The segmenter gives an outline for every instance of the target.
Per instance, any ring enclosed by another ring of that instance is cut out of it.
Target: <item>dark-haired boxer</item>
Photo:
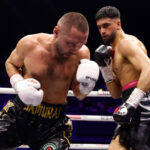
[[[6,63],[6,70],[10,78],[10,83],[15,90],[18,96],[13,100],[9,101],[0,114],[0,149],[10,149],[18,146],[22,144],[27,144],[33,150],[45,150],[49,149],[54,150],[68,150],[70,143],[71,131],[72,129],[71,122],[66,115],[66,104],[67,94],[71,83],[72,85],[72,89],[76,97],[81,100],[86,97],[89,92],[92,91],[99,76],[99,68],[97,63],[93,61],[90,61],[90,53],[88,47],[85,45],[87,42],[89,31],[89,26],[87,20],[81,13],[75,12],[69,12],[62,16],[59,20],[53,31],[53,34],[40,33],[23,37],[17,44],[16,48],[12,52]],[[20,74],[20,70],[22,70],[22,74]]]
[[[120,107],[116,109],[113,115],[114,119],[118,124],[112,142],[110,143],[109,150],[144,150],[148,148],[147,143],[149,142],[150,134],[150,100],[148,92],[150,88],[150,61],[147,55],[146,49],[143,43],[137,38],[135,36],[126,34],[122,29],[121,24],[120,13],[118,9],[112,6],[107,6],[98,10],[96,14],[96,22],[97,26],[102,38],[105,45],[102,45],[97,48],[95,52],[95,61],[99,64],[102,75],[106,83],[107,88],[110,92],[113,98],[116,99],[122,96],[123,103]]]

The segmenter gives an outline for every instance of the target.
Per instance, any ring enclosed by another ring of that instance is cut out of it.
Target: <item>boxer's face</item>
[[[63,31],[58,34],[57,38],[55,43],[56,49],[58,53],[61,57],[69,57],[73,55],[77,55],[76,54],[83,45],[87,43],[88,35],[88,31],[87,33],[83,33],[77,30],[77,29],[73,27],[69,30],[71,31]]]
[[[96,22],[97,24],[97,26],[103,40],[104,44],[109,45],[111,44],[109,43],[112,43],[115,39],[118,28],[119,30],[120,23],[118,22],[121,22],[117,19],[104,18],[100,19]]]

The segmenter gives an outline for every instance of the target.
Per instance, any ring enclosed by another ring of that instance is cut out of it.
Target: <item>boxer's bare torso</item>
[[[97,20],[97,26],[102,37],[104,42],[111,46],[114,51],[114,57],[112,60],[111,64],[113,72],[115,77],[114,82],[108,83],[106,83],[108,90],[110,91],[113,98],[119,98],[122,92],[122,87],[123,87],[130,82],[137,80],[138,80],[138,85],[136,86],[144,91],[150,90],[149,89],[148,84],[144,81],[147,76],[145,75],[147,71],[147,67],[148,67],[150,62],[147,56],[147,54],[146,49],[144,45],[139,39],[132,35],[129,35],[124,32],[121,27],[120,19],[116,18],[112,19],[108,17]]]
[[[78,37],[74,38],[75,42],[83,45],[80,48],[74,52],[69,50],[62,54],[64,56],[58,55],[58,54],[54,45],[55,37],[54,35],[45,34],[43,33],[39,33],[41,34],[30,35],[26,37],[21,41],[17,47],[12,53],[11,57],[12,61],[16,67],[21,68],[22,68],[22,71],[24,78],[34,78],[38,80],[41,84],[41,88],[44,92],[44,96],[43,101],[53,104],[61,104],[66,103],[66,99],[70,84],[73,79],[75,83],[76,73],[75,75],[76,71],[78,65],[81,58],[88,58],[89,60],[89,52],[88,48],[84,45],[83,46],[84,41],[82,40],[78,40]],[[9,70],[9,76],[12,76],[14,69],[11,73],[11,68],[7,70]],[[12,59],[15,58],[14,60]]]
[[[35,46],[30,54],[30,57],[25,58],[24,63],[24,77],[27,78],[34,78],[38,80],[41,84],[41,88],[43,89],[44,93],[44,101],[47,101],[51,103],[64,103],[66,99],[66,97],[73,75],[74,74],[78,64],[79,60],[76,56],[72,56],[66,59],[57,57],[53,50],[53,44],[50,45],[50,46],[46,44],[46,41],[45,41],[39,37],[39,39],[34,39],[37,41],[34,41]],[[46,40],[50,41],[53,37],[50,37],[51,38]]]
[[[114,44],[113,47],[114,51],[115,49],[114,58],[112,60],[112,68],[114,73],[120,81],[121,87],[123,87],[128,83],[139,79],[140,74],[140,70],[137,67],[141,65],[138,63],[142,63],[140,61],[135,63],[133,67],[133,63],[132,65],[131,61],[134,61],[134,55],[132,56],[133,51],[130,51],[130,47],[127,46],[133,46],[138,47],[136,46],[140,47],[140,50],[144,50],[143,51],[147,56],[147,52],[145,48],[145,47],[141,41],[140,41],[135,37],[131,35],[123,34],[114,42],[118,44]],[[141,57],[139,51],[137,48],[138,57]],[[131,56],[129,56],[131,58],[128,58],[128,52],[129,53],[131,53]]]

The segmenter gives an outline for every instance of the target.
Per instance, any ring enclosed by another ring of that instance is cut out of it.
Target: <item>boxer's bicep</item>
[[[17,55],[16,47],[12,52],[8,59],[7,59],[5,63],[6,71],[9,77],[10,77],[14,74],[19,73],[19,69],[23,66],[23,61],[21,57],[19,57],[18,53]]]
[[[133,58],[129,57],[130,61],[131,61],[135,68],[137,68],[140,73],[140,76],[139,76],[137,88],[141,89],[142,91],[147,92],[150,88],[150,82],[149,78],[150,70],[149,65],[150,67],[150,59],[148,57],[142,50],[138,49],[136,54],[135,54]]]
[[[8,59],[10,64],[15,65],[13,66],[18,68],[22,67],[23,63],[23,59],[24,60],[22,55],[20,54],[18,54],[17,49],[14,49],[9,58]]]
[[[17,45],[15,49],[14,49],[8,58],[5,63],[6,70],[9,76],[11,76],[16,73],[19,73],[19,69],[23,66],[24,62],[24,59],[29,51],[30,50],[31,50],[29,46],[26,44],[26,40],[22,39],[17,43]]]
[[[149,64],[150,62],[147,56],[143,50],[135,43],[131,41],[132,42],[127,42],[129,41],[125,42],[125,44],[122,44],[121,48],[120,46],[120,50],[123,56],[132,64],[135,69],[141,72],[142,69],[146,68]]]
[[[136,47],[136,51],[135,49],[131,49],[131,55],[130,52],[127,56],[128,59],[133,66],[135,68],[139,71],[141,72],[142,70],[147,68],[149,66],[150,62],[147,56],[146,55],[140,48]]]

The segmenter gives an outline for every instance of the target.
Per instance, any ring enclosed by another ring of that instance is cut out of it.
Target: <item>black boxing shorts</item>
[[[42,102],[42,104],[35,107],[36,106],[27,106],[21,102],[21,100],[17,97],[13,100],[8,101],[5,107],[4,107],[0,113],[0,149],[10,148],[17,147],[23,144],[29,145],[29,147],[33,150],[45,150],[49,149],[54,150],[68,150],[70,145],[70,141],[72,129],[72,123],[70,119],[66,116],[66,107],[65,103],[64,105],[59,104],[57,105],[53,104],[49,104],[45,102]]]
[[[118,134],[120,136],[119,140],[120,144],[127,148],[127,150],[128,150],[132,147],[133,150],[149,150],[145,147],[148,147],[147,144],[150,138],[150,95],[148,91],[145,96],[141,101],[134,114],[131,123],[128,125],[118,125],[115,131],[113,139],[115,139]],[[137,83],[137,81],[133,81],[124,86],[122,90],[122,101],[125,102],[129,97],[132,92],[136,87]],[[150,150],[150,146],[149,149]]]

